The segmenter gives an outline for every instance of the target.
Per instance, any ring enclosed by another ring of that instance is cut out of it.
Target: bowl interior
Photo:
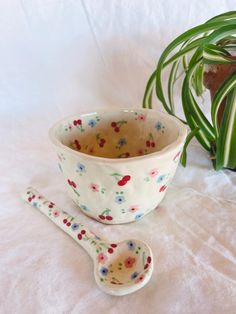
[[[138,156],[148,154],[159,151],[169,145],[177,139],[179,135],[179,126],[174,120],[167,115],[157,111],[151,110],[115,110],[111,111],[105,111],[73,116],[58,123],[54,128],[54,132],[53,136],[62,144],[72,149],[83,153],[100,157],[113,158],[125,158]]]

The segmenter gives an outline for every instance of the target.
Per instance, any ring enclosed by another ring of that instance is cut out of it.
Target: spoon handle
[[[92,258],[95,258],[99,252],[102,252],[110,247],[106,242],[102,240],[82,224],[83,223],[78,222],[77,218],[72,216],[65,211],[61,210],[52,202],[48,200],[42,195],[38,191],[31,187],[28,187],[22,195],[23,199],[32,206],[40,211],[45,215],[70,236],[87,251]]]

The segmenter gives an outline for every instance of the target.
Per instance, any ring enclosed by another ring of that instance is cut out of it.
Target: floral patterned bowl
[[[80,114],[63,119],[54,125],[49,132],[49,136],[56,148],[59,160],[59,167],[63,174],[69,193],[74,201],[86,215],[106,224],[116,224],[132,222],[139,219],[154,209],[162,200],[175,173],[180,155],[186,136],[187,131],[184,125],[174,117],[160,111],[144,109],[132,110],[131,109],[103,110],[86,114]]]

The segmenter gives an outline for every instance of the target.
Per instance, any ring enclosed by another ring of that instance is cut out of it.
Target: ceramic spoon
[[[150,279],[153,269],[152,252],[149,246],[141,241],[131,239],[116,243],[110,243],[103,240],[90,231],[74,217],[66,212],[59,209],[57,207],[54,203],[47,200],[33,188],[28,188],[22,195],[23,199],[39,210],[53,221],[58,226],[69,235],[86,250],[93,260],[94,264],[94,274],[96,282],[101,289],[105,292],[112,295],[123,295],[131,293],[143,287]]]

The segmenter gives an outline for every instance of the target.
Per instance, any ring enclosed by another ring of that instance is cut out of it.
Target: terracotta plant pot
[[[214,96],[218,89],[222,84],[232,73],[236,71],[236,64],[214,64],[209,66],[208,67],[204,73],[204,81],[203,81],[206,88],[209,89],[211,96],[212,100]],[[218,124],[220,125],[223,115],[227,97],[225,97],[222,102],[219,109],[217,117],[218,119]],[[230,168],[226,168],[233,171],[236,171],[236,168],[232,169]],[[235,60],[236,60],[236,56],[232,56],[231,58]]]
[[[236,64],[213,64],[209,66],[208,67],[204,73],[204,84],[206,88],[210,90],[211,98],[212,99],[218,89],[227,78],[235,71],[236,71]],[[218,116],[218,123],[220,124],[222,119],[225,105],[226,101],[226,98],[224,98],[219,109]],[[231,58],[235,60],[236,60],[236,56],[232,56]]]

